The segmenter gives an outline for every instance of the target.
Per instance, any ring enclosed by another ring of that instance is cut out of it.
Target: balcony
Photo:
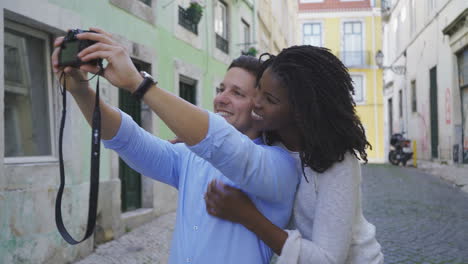
[[[183,7],[179,6],[178,19],[178,23],[183,27],[196,35],[198,35],[198,24],[195,23],[191,20],[186,11]]]
[[[370,66],[370,52],[368,51],[342,51],[338,53],[338,56],[346,67],[351,68],[366,68]]]
[[[217,34],[215,34],[216,36],[216,47],[222,51],[227,54],[229,53],[229,44],[228,40],[224,39],[224,38]]]
[[[392,7],[392,0],[382,0],[381,4],[382,18],[383,20],[388,21],[389,18],[391,13]]]

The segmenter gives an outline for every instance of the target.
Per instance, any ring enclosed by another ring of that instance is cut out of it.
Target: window
[[[415,0],[411,0],[410,5],[410,13],[409,11],[410,19],[410,34],[413,35],[415,31],[416,27],[416,15],[415,4]]]
[[[220,1],[217,1],[215,7],[215,21],[214,25],[215,27],[216,43],[216,47],[226,53],[228,53],[228,45],[229,47],[228,39],[228,35],[227,12],[227,8],[226,4]]]
[[[197,81],[182,75],[180,75],[179,78],[179,96],[185,100],[197,106],[197,102],[196,97],[197,99],[196,87]]]
[[[411,88],[412,110],[413,113],[417,112],[417,99],[416,86],[416,82],[417,81],[413,80],[411,82]]]
[[[140,1],[149,6],[151,6],[151,4],[152,0],[140,0]]]
[[[399,18],[394,21],[395,33],[396,37],[395,46],[395,52],[397,55],[400,50],[401,40],[401,32],[399,32],[400,26]]]
[[[27,157],[52,156],[52,101],[50,89],[50,63],[49,58],[50,52],[49,36],[42,32],[14,23],[6,21],[4,35],[4,67],[5,95],[4,99],[5,107],[4,115],[5,139],[5,157]]]
[[[318,46],[322,46],[322,31],[321,24],[319,23],[308,23],[303,25],[303,44],[307,45]]]
[[[386,12],[390,11],[392,6],[391,4],[391,0],[380,0],[382,1],[381,3],[382,9],[385,13],[386,10]]]
[[[364,95],[363,76],[361,75],[351,75],[351,77],[353,81],[354,87],[354,91],[355,91],[353,96],[354,100],[356,103],[363,102],[364,100]]]
[[[350,66],[357,66],[364,65],[363,41],[362,24],[361,22],[344,22],[344,49],[342,58],[345,65]]]
[[[399,117],[402,118],[403,116],[403,101],[402,90],[399,90],[398,94],[399,100]]]
[[[178,9],[178,21],[179,25],[180,25],[189,31],[195,34],[196,35],[198,35],[198,24],[194,23],[193,20],[194,19],[191,19],[187,12],[183,7],[179,6]]]
[[[246,21],[242,20],[241,27],[242,32],[241,35],[241,43],[243,46],[245,51],[246,50],[247,50],[251,44],[250,35],[250,26]]]
[[[129,13],[134,15],[145,21],[154,25],[155,25],[155,15],[151,6],[153,1],[151,0],[124,0],[126,1],[120,0],[108,0],[111,4],[116,6],[128,12]]]
[[[300,0],[300,3],[319,3],[324,2],[324,0]]]
[[[434,10],[436,6],[435,0],[427,0],[428,6],[428,10],[429,14],[434,11]]]

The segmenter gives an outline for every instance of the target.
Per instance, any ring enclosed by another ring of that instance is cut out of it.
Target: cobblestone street
[[[377,226],[377,237],[382,246],[385,257],[385,263],[443,264],[468,264],[468,195],[437,178],[413,168],[405,168],[386,165],[368,165],[363,168],[363,195],[364,213],[367,219]]]
[[[386,165],[365,165],[363,169],[363,197],[364,213],[367,219],[377,226],[377,239],[382,245],[386,264],[468,264],[468,195],[436,177],[422,172],[418,169],[397,167]],[[171,213],[160,217],[147,224],[128,233],[119,239],[99,246],[95,253],[76,264],[147,263],[166,263],[169,249],[175,214]]]

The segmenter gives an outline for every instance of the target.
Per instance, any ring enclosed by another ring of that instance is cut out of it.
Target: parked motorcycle
[[[388,158],[391,164],[398,166],[400,162],[404,166],[406,166],[408,160],[412,159],[413,153],[411,147],[411,141],[407,139],[402,135],[405,133],[396,133],[391,136],[390,143],[390,149],[391,149],[388,155]]]

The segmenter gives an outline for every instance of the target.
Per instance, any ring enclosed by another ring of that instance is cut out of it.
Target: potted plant
[[[203,14],[203,8],[198,1],[191,1],[190,5],[186,10],[187,16],[194,24],[198,24],[200,21]]]
[[[242,55],[246,55],[255,57],[257,55],[258,51],[255,47],[251,47],[246,51],[242,51]]]

